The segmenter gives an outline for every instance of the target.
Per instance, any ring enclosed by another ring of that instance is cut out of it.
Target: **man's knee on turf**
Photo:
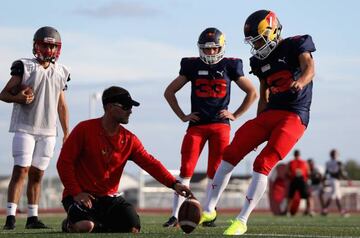
[[[94,222],[87,220],[81,220],[83,221],[79,221],[69,227],[70,232],[79,233],[90,233],[93,229],[95,225]]]

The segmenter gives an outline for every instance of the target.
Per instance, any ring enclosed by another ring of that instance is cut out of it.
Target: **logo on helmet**
[[[244,26],[245,42],[251,45],[251,53],[257,58],[262,60],[269,56],[269,55],[276,47],[281,38],[280,39],[281,31],[282,27],[274,12],[266,10],[259,10],[250,15],[247,19]]]
[[[200,59],[206,64],[215,64],[219,62],[219,61],[223,59],[225,51],[225,37],[223,33],[219,30],[216,28],[211,27],[213,28],[208,28],[203,31],[200,35],[198,40],[198,44],[197,44],[199,49]],[[208,49],[210,48],[218,48],[218,52],[214,54],[206,54],[203,49]]]

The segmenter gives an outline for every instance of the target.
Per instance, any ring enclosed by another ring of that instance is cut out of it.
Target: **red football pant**
[[[228,124],[220,123],[214,123],[212,124],[202,125],[189,127],[186,134],[184,137],[182,145],[181,152],[182,157],[181,160],[180,177],[185,178],[193,177],[192,176],[201,152],[207,140],[208,142],[208,149],[209,153],[208,155],[207,176],[212,179],[222,159],[222,157],[225,147],[229,144],[230,132],[230,127]]]
[[[256,158],[253,165],[253,171],[267,175],[276,164],[279,161],[286,156],[303,134],[306,128],[302,123],[300,117],[295,113],[287,111],[277,110],[270,110],[260,114],[254,119],[248,121],[238,129],[231,144],[225,149],[223,159],[235,166],[250,152],[265,141],[269,141]]]

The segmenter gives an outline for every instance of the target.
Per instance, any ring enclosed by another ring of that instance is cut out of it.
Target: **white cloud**
[[[72,44],[68,46],[64,44],[61,62],[71,67],[73,76],[76,76],[77,80],[86,82],[90,79],[94,81],[134,80],[155,79],[174,77],[178,74],[180,58],[186,55],[192,54],[189,52],[166,43],[149,41],[141,39],[124,38],[119,40],[103,38],[101,39],[95,39],[85,35],[70,35],[66,38]]]
[[[99,18],[122,17],[142,17],[155,16],[161,13],[160,11],[143,3],[135,2],[129,2],[113,1],[100,6],[96,6],[88,7],[89,6],[79,8],[74,11],[75,14],[83,15],[93,17]]]
[[[116,39],[96,37],[84,34],[62,31],[63,46],[59,62],[64,64],[70,68],[74,82],[88,83],[89,81],[96,82],[123,80],[137,80],[173,78],[178,74],[179,68],[179,64],[181,57],[191,55],[194,53],[163,42],[150,41],[143,39],[126,38]],[[9,69],[12,61],[22,57],[33,57],[31,52],[33,29],[19,28],[0,28],[2,35],[0,42],[0,76],[9,78]],[[24,37],[19,37],[19,35],[28,36],[28,40],[24,40]],[[23,42],[29,42],[28,44]]]

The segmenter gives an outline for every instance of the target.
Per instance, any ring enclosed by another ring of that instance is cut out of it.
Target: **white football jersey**
[[[67,80],[70,74],[68,69],[64,66],[55,62],[50,64],[46,69],[41,66],[36,59],[20,59],[24,65],[24,72],[21,84],[32,87],[35,95],[33,102],[29,104],[23,104],[13,103],[13,109],[9,132],[23,132],[36,135],[42,135],[55,136],[57,133],[56,123],[57,125],[57,111],[60,92],[65,89]]]
[[[340,178],[342,170],[341,165],[338,160],[329,160],[326,164],[326,170],[329,175],[334,178]]]

